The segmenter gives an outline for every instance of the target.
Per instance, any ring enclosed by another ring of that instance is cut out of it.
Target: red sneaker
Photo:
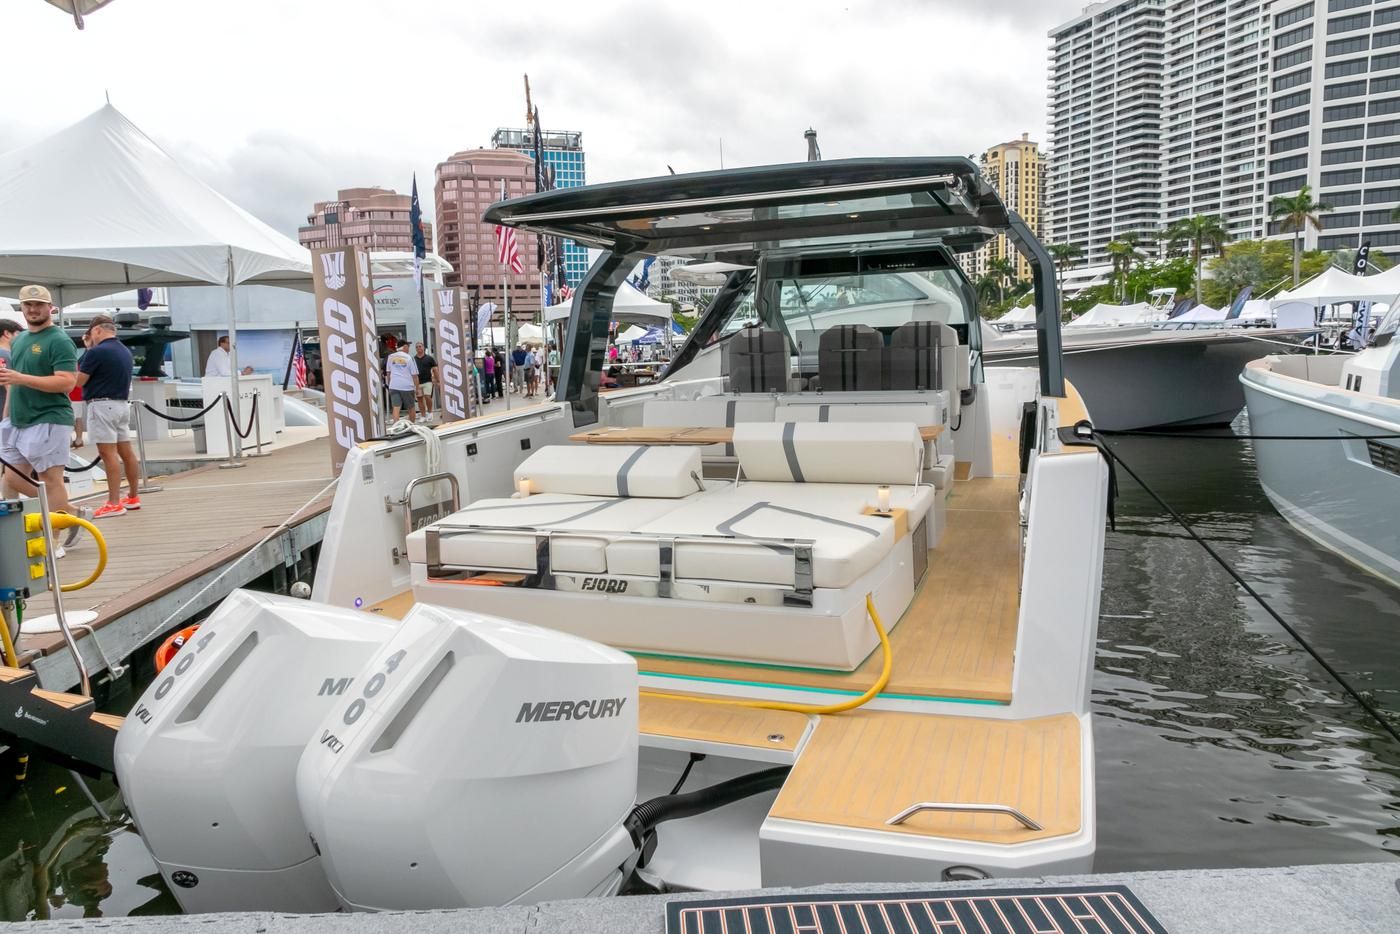
[[[138,496],[129,496],[120,501],[125,510],[130,511],[141,510],[141,502]]]
[[[106,502],[93,513],[93,519],[99,519],[114,516],[118,516],[123,515],[127,511],[121,503]]]

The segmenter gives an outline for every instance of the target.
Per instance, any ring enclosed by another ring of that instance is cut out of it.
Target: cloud
[[[81,34],[43,2],[0,3],[0,34],[24,39],[63,65],[9,98],[0,121],[0,150],[57,130],[100,105],[102,88],[132,120],[215,188],[290,237],[314,204],[347,186],[382,185],[406,191],[415,170],[430,214],[433,167],[455,151],[487,145],[495,127],[524,125],[523,73],[528,71],[545,128],[582,131],[591,182],[708,169],[730,166],[804,159],[803,130],[815,127],[825,157],[973,153],[1026,131],[1039,139],[1045,123],[1046,31],[1080,12],[1081,0],[809,0],[803,3],[720,0],[694,5],[616,0],[473,6],[450,0],[339,0],[333,5],[262,0],[197,7],[181,0],[117,3],[94,14]]]

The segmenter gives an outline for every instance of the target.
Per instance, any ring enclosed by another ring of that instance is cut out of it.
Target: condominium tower
[[[545,165],[553,170],[555,189],[578,187],[586,185],[585,156],[582,146],[582,133],[573,131],[559,132],[542,132],[541,140]],[[533,129],[498,128],[492,136],[492,147],[524,152],[533,159],[535,146]],[[565,277],[570,287],[579,285],[588,267],[587,248],[567,239],[563,240]]]
[[[298,241],[308,249],[355,245],[376,251],[411,251],[413,247],[410,220],[411,196],[382,188],[369,187],[338,190],[335,200],[315,203],[305,225],[298,229]],[[424,220],[422,224],[426,243],[432,243],[432,224]]]
[[[1336,211],[1324,215],[1323,235],[1308,234],[1308,244],[1328,249],[1356,246],[1364,236],[1377,246],[1400,245],[1400,224],[1392,224],[1389,213],[1400,199],[1400,19],[1400,0],[1105,0],[1051,31],[1049,115],[1053,150],[1047,183],[1047,240],[1078,244],[1090,268],[1107,263],[1106,244],[1126,233],[1158,233],[1180,219],[1196,215],[1218,216],[1232,239],[1291,235],[1269,219],[1269,201],[1275,195],[1295,193],[1305,184]]]
[[[1038,237],[1042,232],[1042,208],[1045,165],[1036,142],[1030,141],[1029,134],[1023,133],[1020,139],[995,145],[981,154],[980,165],[982,174],[997,191],[1008,208],[1016,211]],[[1014,259],[1017,279],[1027,280],[1031,278],[1030,264],[1010,245],[1005,235],[999,235],[973,253],[969,270],[974,279],[986,274],[990,261],[1008,257]]]
[[[511,311],[521,317],[529,317],[540,309],[540,276],[537,268],[536,235],[517,230],[516,237],[523,273],[510,273],[498,260],[493,226],[480,221],[486,208],[503,197],[520,197],[535,191],[533,160],[522,153],[499,149],[480,149],[458,152],[437,166],[434,196],[437,226],[437,253],[455,268],[445,277],[447,286],[462,286],[476,301],[503,303],[503,285],[508,286]]]

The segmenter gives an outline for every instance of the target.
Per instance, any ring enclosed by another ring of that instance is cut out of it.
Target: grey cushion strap
[[[731,517],[716,524],[716,530],[723,535],[738,537],[747,537],[735,530],[733,526],[762,510],[771,510],[861,532],[877,538],[880,536],[880,532],[866,526],[792,508],[773,504],[762,500],[747,507]]]
[[[616,483],[617,495],[623,497],[629,496],[628,475],[634,464],[650,449],[644,446],[639,446],[624,462],[617,472]]]
[[[794,441],[795,423],[790,422],[783,424],[782,441],[784,453],[793,482],[804,482],[804,477],[798,460]]]
[[[726,403],[725,426],[733,429],[735,424],[737,400],[730,400]],[[734,457],[736,453],[732,441],[725,443],[725,456],[730,457]]]

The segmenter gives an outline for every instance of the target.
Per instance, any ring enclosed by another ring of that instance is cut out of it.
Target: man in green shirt
[[[4,416],[9,422],[0,457],[11,465],[3,477],[6,495],[34,495],[37,491],[27,477],[36,472],[47,490],[51,510],[66,512],[69,508],[63,476],[73,430],[74,414],[68,395],[76,384],[77,357],[74,343],[67,334],[53,323],[53,305],[47,288],[31,284],[20,289],[21,308],[28,330],[13,339],[8,367],[0,370],[0,386],[7,388]]]

